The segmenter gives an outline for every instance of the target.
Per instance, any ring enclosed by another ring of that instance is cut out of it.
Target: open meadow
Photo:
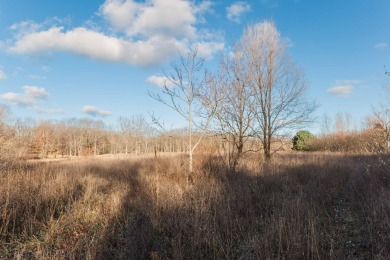
[[[229,173],[218,156],[195,155],[193,175],[188,176],[185,155],[154,158],[111,158],[86,157],[82,160],[61,162],[10,162],[0,164],[0,259],[269,259],[390,259],[390,157],[377,155],[353,155],[317,152],[308,153],[294,152],[278,153],[269,163],[258,162],[259,155],[246,155],[235,173]]]
[[[389,31],[390,1],[266,0],[251,1],[183,0],[72,0],[62,1],[0,0],[0,259],[35,260],[187,259],[191,260],[226,259],[248,260],[255,259],[390,259],[390,36]]]

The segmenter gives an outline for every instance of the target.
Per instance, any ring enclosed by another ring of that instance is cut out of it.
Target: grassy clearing
[[[218,158],[205,156],[197,158],[196,173],[188,179],[186,175],[184,157],[170,158],[130,160],[103,160],[95,159],[82,162],[33,164],[19,163],[3,165],[0,172],[0,258],[49,259],[264,259],[318,259],[363,259],[372,258],[385,259],[390,257],[390,158],[375,156],[361,156],[319,153],[291,154],[279,154],[271,164],[265,164],[259,171],[255,158],[246,157],[238,174],[228,173]]]

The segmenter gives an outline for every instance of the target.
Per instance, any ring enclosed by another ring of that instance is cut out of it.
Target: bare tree
[[[172,71],[169,73],[164,73],[166,78],[162,92],[163,96],[157,93],[153,93],[149,92],[149,95],[156,100],[166,105],[174,110],[186,120],[188,128],[188,137],[187,144],[189,156],[189,173],[193,173],[193,153],[205,134],[210,123],[216,103],[208,103],[203,97],[209,94],[206,86],[212,82],[209,75],[204,69],[204,58],[199,57],[196,49],[191,49],[185,54],[181,54],[178,62],[172,62],[171,67]],[[153,116],[152,121],[161,127],[163,125]],[[197,134],[193,141],[195,131]]]
[[[132,138],[132,126],[131,121],[129,118],[125,117],[120,117],[118,120],[118,122],[122,135],[123,140],[125,144],[125,154],[127,155],[129,152],[129,148],[130,142]]]
[[[372,107],[372,111],[371,115],[367,116],[365,122],[368,127],[372,129],[376,132],[380,132],[381,137],[379,143],[375,141],[376,147],[376,151],[380,153],[384,152],[389,153],[390,151],[390,106],[388,105],[382,104],[377,107]],[[382,84],[386,93],[386,99],[387,97],[386,103],[389,104],[390,100],[390,72],[386,70],[385,75],[386,76]],[[371,138],[375,140],[378,138]]]
[[[9,142],[10,136],[9,138],[10,133],[9,129],[7,129],[6,121],[7,113],[7,108],[1,105],[0,106],[0,159],[4,158],[8,156],[9,156],[9,145],[10,147],[8,140]]]
[[[352,130],[352,118],[351,114],[346,112],[344,115],[345,121],[345,127],[347,132],[351,132]]]
[[[339,111],[336,115],[335,132],[341,134],[343,134],[351,131],[352,129],[352,117],[350,113],[345,112],[344,114],[340,112]]]
[[[331,131],[332,125],[332,121],[328,114],[326,113],[324,113],[322,117],[321,126],[321,133],[324,135],[330,134],[332,130]]]
[[[0,106],[0,145],[3,141],[4,143],[5,135],[5,122],[6,112],[6,108],[2,106]]]
[[[54,130],[54,124],[49,121],[40,121],[37,126],[33,129],[33,135],[34,137],[30,145],[29,153],[33,155],[37,158],[43,157],[44,158],[48,157],[50,155],[55,153],[55,147],[56,149]]]
[[[142,114],[134,115],[129,118],[123,117],[119,117],[119,126],[123,135],[125,143],[125,152],[127,155],[129,151],[130,142],[132,139],[136,156],[141,153],[141,146],[146,154],[148,150],[148,142],[146,137],[150,136],[153,132],[154,129],[148,124],[145,118]]]
[[[249,26],[245,30],[240,43],[242,49],[243,61],[247,64],[249,79],[249,84],[253,90],[254,100],[256,104],[254,111],[256,123],[255,131],[262,144],[264,151],[264,155],[266,159],[271,159],[271,145],[275,140],[277,136],[285,135],[288,130],[296,129],[304,124],[312,121],[311,116],[318,106],[316,102],[307,100],[305,96],[307,88],[302,71],[289,59],[286,50],[286,45],[273,22],[267,21]]]
[[[244,62],[239,46],[236,46],[233,55],[223,55],[220,60],[219,68],[219,72],[214,79],[215,81],[216,92],[219,93],[221,102],[217,107],[215,115],[218,123],[218,130],[222,132],[230,148],[230,142],[232,145],[232,149],[228,149],[228,164],[231,169],[235,171],[241,157],[246,151],[244,147],[247,141],[251,137],[252,127],[252,123],[254,114],[252,93],[248,83],[249,78],[248,71]]]
[[[383,106],[381,106],[377,108],[373,107],[372,110],[372,115],[366,118],[366,123],[369,127],[381,132],[382,134],[382,144],[379,145],[378,150],[380,152],[384,152],[389,153],[390,149],[390,107],[382,105]]]
[[[144,153],[146,153],[148,149],[148,144],[147,137],[150,137],[154,131],[154,130],[147,122],[145,117],[141,114],[137,115],[134,115],[131,117],[132,131],[135,138],[136,154],[142,153],[141,152],[141,146],[143,149]]]

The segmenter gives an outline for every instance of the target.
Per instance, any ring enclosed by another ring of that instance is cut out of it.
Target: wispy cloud
[[[49,97],[49,93],[43,87],[29,86],[24,86],[23,88],[22,86],[23,92],[23,93],[8,92],[1,95],[0,94],[0,98],[14,104],[21,106],[25,106],[30,107],[36,105]]]
[[[226,15],[227,19],[236,23],[240,23],[241,21],[241,16],[245,13],[250,11],[251,10],[251,6],[248,3],[244,2],[236,2],[231,5],[225,8],[227,13]]]
[[[110,111],[103,110],[98,108],[94,106],[89,105],[85,105],[81,110],[83,110],[81,111],[91,116],[96,117],[104,117],[108,116],[112,114]]]
[[[331,94],[335,95],[339,97],[349,97],[352,92],[353,88],[353,86],[349,85],[341,85],[339,86],[335,86],[327,89],[327,92]]]
[[[146,81],[151,84],[155,85],[162,88],[165,86],[169,87],[170,86],[173,84],[168,80],[168,78],[164,76],[151,75],[153,76],[148,77]]]
[[[62,109],[45,108],[41,106],[50,96],[49,92],[43,87],[31,86],[22,86],[23,91],[22,93],[8,92],[0,95],[0,99],[7,101],[15,105],[26,108],[31,109],[39,113],[50,114],[57,114],[62,113],[65,111]]]
[[[195,46],[197,48],[198,54],[201,57],[208,58],[212,58],[213,54],[224,49],[225,46],[224,43],[220,42],[208,42],[202,41],[196,43]]]
[[[99,10],[100,17],[104,18],[112,28],[106,31],[94,28],[80,27],[69,29],[57,24],[52,26],[35,24],[30,21],[11,26],[15,33],[15,37],[11,42],[11,46],[7,49],[12,53],[23,55],[39,54],[60,51],[74,53],[99,60],[125,63],[138,66],[152,66],[166,61],[177,55],[178,51],[184,52],[191,46],[202,38],[201,31],[197,30],[196,26],[205,12],[211,11],[211,1],[204,1],[197,4],[193,1],[171,0],[156,0],[143,3],[132,0],[106,0]],[[207,44],[218,47],[211,50],[214,51],[224,46],[223,42],[210,39]],[[91,44],[99,41],[99,45]],[[175,10],[174,16],[171,11]]]
[[[364,82],[360,80],[336,80],[334,85],[331,87],[327,89],[327,92],[338,97],[344,97],[344,98],[348,97],[352,94],[354,89],[357,87],[362,87],[364,84]]]
[[[1,70],[0,71],[0,80],[3,80],[7,78],[6,74]]]
[[[374,45],[375,50],[376,49],[384,49],[388,47],[388,44],[384,42],[380,42]]]

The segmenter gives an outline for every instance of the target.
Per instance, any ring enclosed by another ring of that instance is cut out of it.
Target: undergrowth
[[[12,163],[0,169],[0,258],[11,259],[230,259],[364,259],[372,258],[385,259],[390,258],[390,182],[389,157],[316,153],[278,154],[271,163],[258,163],[256,156],[244,158],[237,173],[230,173],[218,157],[204,156],[196,158],[196,171],[191,177],[186,174],[185,157],[130,160],[115,159],[102,161],[98,159],[71,163]]]

